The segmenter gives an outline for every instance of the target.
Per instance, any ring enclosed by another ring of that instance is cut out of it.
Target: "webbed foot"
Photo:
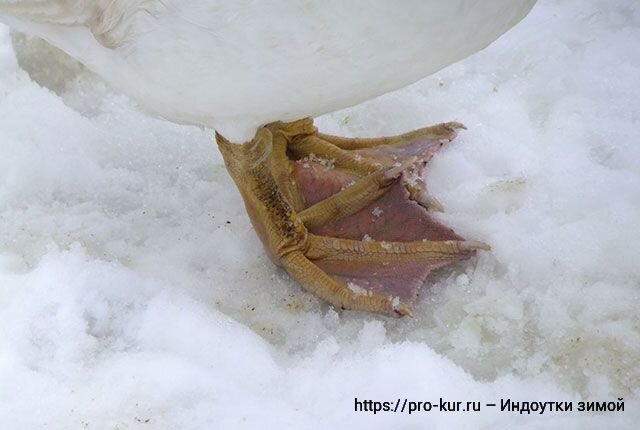
[[[443,211],[442,205],[428,193],[422,174],[426,164],[437,150],[452,139],[463,126],[457,123],[447,123],[421,129],[399,136],[374,139],[345,138],[318,133],[310,118],[290,123],[274,123],[260,128],[252,141],[240,145],[231,143],[219,135],[215,135],[228,170],[242,194],[250,218],[271,259],[286,269],[304,288],[340,308],[382,313],[394,316],[410,315],[412,305],[427,276],[432,270],[470,257],[477,249],[489,249],[486,244],[463,239],[431,216],[429,211]]]

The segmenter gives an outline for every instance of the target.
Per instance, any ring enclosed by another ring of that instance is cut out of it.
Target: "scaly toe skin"
[[[429,273],[433,270],[470,257],[476,249],[480,249],[484,245],[478,242],[454,240],[434,241],[396,242],[370,240],[364,241],[343,239],[309,234],[306,256],[315,266],[333,278],[346,284],[361,300],[358,307],[366,307],[369,297],[387,297],[386,314],[389,310],[403,315],[410,311],[411,306]]]

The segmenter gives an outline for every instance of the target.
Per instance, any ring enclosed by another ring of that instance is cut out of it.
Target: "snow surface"
[[[467,238],[491,243],[493,251],[435,274],[412,319],[395,320],[352,312],[337,313],[302,290],[268,261],[248,221],[240,199],[223,166],[209,130],[178,126],[144,115],[127,99],[52,47],[0,30],[0,429],[69,429],[374,428],[603,428],[638,428],[640,372],[640,10],[637,0],[543,0],[523,23],[487,50],[410,87],[316,121],[323,131],[348,135],[386,135],[441,121],[459,120],[470,128],[434,159],[428,178],[430,189],[448,211],[440,217]],[[355,414],[354,398],[376,400],[451,401],[610,401],[625,397],[625,413],[552,413],[523,415],[484,408],[481,413]]]

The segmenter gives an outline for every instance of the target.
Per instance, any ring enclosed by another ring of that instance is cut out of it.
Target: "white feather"
[[[66,51],[134,98],[149,111],[173,121],[213,127],[235,141],[250,139],[258,125],[277,120],[291,120],[338,110],[407,85],[485,47],[523,18],[536,0],[266,0],[103,0],[98,2],[86,0],[28,1],[0,0],[0,19],[24,31],[37,34]]]

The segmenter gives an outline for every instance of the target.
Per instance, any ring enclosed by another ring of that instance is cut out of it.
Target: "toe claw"
[[[472,251],[479,250],[490,251],[491,247],[487,244],[483,242],[470,240],[468,241],[463,241],[459,243],[459,248],[464,251]]]
[[[395,316],[399,318],[406,317],[406,316],[410,317],[414,317],[409,306],[403,303],[400,303],[400,304],[393,307],[393,311],[395,312]]]
[[[445,128],[450,129],[448,130],[454,131],[460,129],[466,130],[468,128],[463,124],[458,122],[452,121],[454,122],[450,122],[444,123]]]
[[[431,211],[443,213],[444,212],[444,208],[440,201],[426,192],[422,191],[417,197],[416,201],[422,206],[427,209]]]

